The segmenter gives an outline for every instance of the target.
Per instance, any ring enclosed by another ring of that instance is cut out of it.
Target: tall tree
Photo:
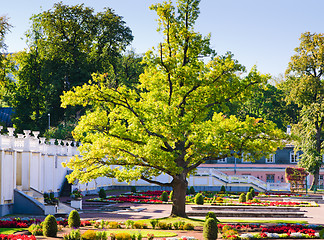
[[[323,76],[324,72],[324,35],[314,33],[306,32],[301,35],[300,44],[295,50],[296,54],[292,56],[286,74],[286,81],[284,84],[288,100],[295,101],[302,109],[300,122],[293,127],[293,132],[297,136],[297,140],[295,142],[296,151],[301,149],[303,153],[299,161],[299,165],[306,168],[314,176],[311,188],[318,184],[319,170],[323,163],[324,146],[323,142],[324,106],[324,80]]]
[[[199,0],[178,0],[177,10],[170,1],[154,5],[150,8],[156,11],[159,17],[159,29],[164,35],[164,42],[155,49],[148,51],[144,57],[145,67],[144,74],[140,75],[140,83],[134,91],[124,86],[114,87],[109,84],[110,75],[94,75],[92,85],[87,84],[65,93],[62,98],[63,106],[80,104],[90,105],[94,108],[82,117],[73,133],[75,138],[83,143],[79,150],[83,158],[74,157],[66,164],[74,171],[68,176],[70,183],[77,179],[83,182],[102,176],[113,177],[123,181],[142,179],[150,183],[172,187],[173,191],[171,215],[186,217],[185,197],[188,184],[187,177],[201,164],[210,159],[219,159],[228,156],[242,154],[248,158],[258,158],[277,149],[283,133],[271,122],[248,117],[243,121],[239,121],[235,116],[226,117],[220,112],[210,117],[210,112],[216,107],[221,108],[226,102],[244,95],[254,85],[264,82],[266,80],[254,70],[245,77],[238,77],[245,68],[234,60],[231,54],[216,57],[206,65],[199,56],[213,53],[210,47],[210,38],[194,32],[194,25],[199,13]],[[163,173],[172,177],[172,182],[161,182],[154,178]]]
[[[81,85],[89,81],[93,72],[104,73],[112,68],[117,76],[122,70],[123,53],[133,38],[131,31],[125,24],[121,16],[117,15],[112,9],[107,8],[102,12],[95,13],[92,8],[86,7],[82,4],[73,6],[56,3],[52,9],[33,16],[31,28],[27,33],[28,50],[22,54],[18,54],[16,58],[18,69],[15,73],[17,84],[15,97],[13,101],[16,112],[14,123],[18,130],[27,127],[31,128],[35,125],[44,129],[48,113],[51,117],[51,125],[56,126],[63,121],[68,121],[76,117],[76,113],[80,113],[80,108],[74,108],[64,109],[60,107],[60,97],[64,91],[68,91],[74,86]],[[22,102],[20,97],[21,93],[29,96],[29,100]],[[39,91],[35,91],[35,80]],[[26,93],[21,92],[24,85]],[[36,105],[41,101],[42,106]],[[26,108],[31,110],[23,112]],[[33,119],[34,123],[29,120]]]

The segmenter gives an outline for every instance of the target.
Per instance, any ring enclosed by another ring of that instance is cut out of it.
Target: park
[[[212,47],[210,34],[203,35],[195,29],[200,13],[200,0],[171,1],[152,3],[150,10],[157,15],[157,29],[162,41],[142,55],[126,50],[134,38],[125,21],[109,7],[100,12],[84,5],[66,5],[61,2],[54,3],[53,7],[31,17],[31,25],[25,36],[28,48],[17,53],[0,55],[2,107],[12,109],[9,121],[2,124],[0,136],[0,217],[0,239],[128,240],[155,239],[175,240],[258,239],[285,239],[324,238],[323,158],[324,154],[323,135],[324,116],[323,111],[324,35],[320,33],[302,32],[285,73],[274,85],[274,77],[260,72],[255,65],[249,70],[238,61],[230,51],[219,55]],[[6,50],[5,37],[12,27],[7,16],[0,16],[0,49]],[[251,172],[243,171],[244,166],[250,166]]]

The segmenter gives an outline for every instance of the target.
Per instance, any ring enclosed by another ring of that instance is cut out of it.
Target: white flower
[[[293,232],[295,233],[291,233],[290,236],[293,237],[302,237],[303,236],[302,233],[298,232]]]
[[[267,237],[272,238],[279,238],[279,235],[276,233],[266,233],[267,235]]]
[[[245,233],[245,234],[240,235],[241,239],[247,239],[254,238],[254,236],[253,235],[249,233]]]

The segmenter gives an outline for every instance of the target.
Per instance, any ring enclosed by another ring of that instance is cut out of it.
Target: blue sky
[[[223,54],[227,51],[231,51],[239,61],[249,69],[255,64],[261,73],[269,73],[275,77],[284,72],[291,57],[294,53],[294,48],[298,46],[300,34],[306,31],[324,33],[324,0],[318,0],[223,0],[202,0],[200,6],[201,13],[196,26],[196,30],[204,35],[211,33],[211,40],[212,46],[218,54]],[[83,3],[87,6],[93,8],[97,11],[102,11],[104,7],[109,7],[115,10],[116,14],[123,16],[127,26],[131,27],[134,37],[132,46],[137,53],[143,53],[152,47],[157,45],[162,39],[162,35],[156,32],[157,25],[155,12],[149,10],[149,6],[153,3],[162,1],[156,0],[63,0],[63,3],[71,5]],[[56,1],[46,0],[31,0],[25,1],[10,0],[1,0],[0,15],[7,15],[13,27],[6,38],[9,53],[22,50],[26,47],[24,38],[24,34],[29,27],[30,23],[29,19],[32,15],[51,8]]]

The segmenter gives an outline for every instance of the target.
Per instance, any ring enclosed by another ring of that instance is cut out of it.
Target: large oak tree
[[[108,83],[114,78],[113,72],[102,75],[94,75],[91,82],[68,92],[62,97],[63,106],[76,105],[92,106],[92,110],[82,117],[74,131],[75,139],[82,142],[80,149],[80,157],[74,157],[65,165],[74,170],[68,177],[70,183],[77,179],[83,183],[101,176],[114,177],[121,181],[126,181],[142,179],[150,183],[173,188],[172,207],[172,215],[185,217],[185,196],[188,185],[187,176],[208,159],[218,159],[233,155],[243,155],[247,158],[257,158],[276,151],[284,134],[273,123],[265,120],[246,117],[243,122],[232,116],[226,117],[219,111],[228,101],[241,98],[257,85],[265,82],[267,78],[257,73],[255,69],[241,77],[245,68],[236,61],[230,53],[223,56],[216,56],[206,64],[200,57],[214,53],[210,47],[210,39],[194,31],[194,25],[199,13],[199,0],[179,0],[176,9],[171,1],[151,6],[159,15],[159,29],[164,35],[163,42],[145,54],[145,71],[140,77],[140,82],[134,90],[123,86],[115,87]],[[156,179],[160,174],[167,174],[172,177],[172,182],[161,182]]]

